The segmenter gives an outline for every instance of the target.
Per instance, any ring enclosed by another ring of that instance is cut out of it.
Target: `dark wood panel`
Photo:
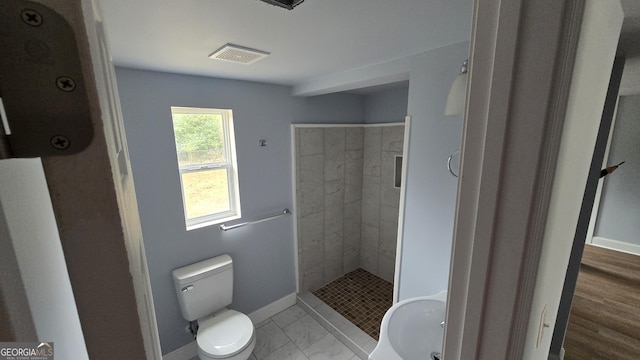
[[[640,257],[594,246],[586,245],[576,289],[564,345],[566,360],[640,360]]]

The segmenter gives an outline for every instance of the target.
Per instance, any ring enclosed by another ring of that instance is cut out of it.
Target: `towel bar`
[[[281,213],[263,218],[261,219],[255,220],[228,226],[225,224],[221,224],[219,227],[221,231],[225,231],[245,226],[246,225],[254,224],[266,221],[282,216],[291,214],[291,212],[288,208],[284,208]]]

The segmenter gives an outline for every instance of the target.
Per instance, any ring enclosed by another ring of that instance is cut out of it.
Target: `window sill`
[[[239,215],[234,215],[219,219],[214,219],[201,222],[189,225],[186,226],[186,230],[189,231],[198,229],[210,226],[222,224],[229,221],[235,220],[241,218],[241,216]]]

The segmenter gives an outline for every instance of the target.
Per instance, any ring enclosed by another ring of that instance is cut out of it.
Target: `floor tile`
[[[311,360],[350,360],[355,354],[331,334],[327,334],[321,339],[311,345],[302,352]]]
[[[302,308],[297,305],[294,305],[283,311],[275,315],[271,318],[279,327],[283,328],[307,315],[307,314]]]
[[[265,321],[260,322],[257,324],[255,324],[255,328],[257,329],[268,324],[272,321],[270,317],[269,319],[263,320]]]
[[[252,354],[258,359],[262,359],[264,358],[285,344],[290,341],[286,334],[273,322],[269,322],[269,323],[257,329],[256,330],[256,345]]]
[[[286,334],[299,348],[303,350],[321,338],[328,333],[326,329],[320,325],[317,321],[308,315],[307,315],[287,326],[283,329]]]
[[[308,359],[293,342],[290,341],[263,359],[266,360],[308,360]]]

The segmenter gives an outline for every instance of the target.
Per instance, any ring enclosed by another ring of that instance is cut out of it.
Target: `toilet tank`
[[[172,272],[174,284],[182,314],[185,319],[191,321],[199,319],[212,314],[222,309],[231,304],[232,300],[233,284],[233,275],[232,260],[230,256],[225,254],[180,268],[176,269]]]

